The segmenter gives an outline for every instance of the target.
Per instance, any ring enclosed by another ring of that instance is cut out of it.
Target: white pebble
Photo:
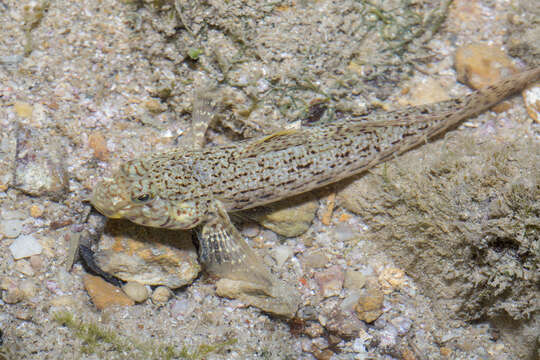
[[[272,254],[276,262],[278,267],[281,267],[289,257],[293,255],[293,250],[289,247],[284,245],[280,245],[275,248]]]
[[[15,260],[32,256],[40,254],[42,250],[42,246],[33,236],[29,235],[24,235],[17,238],[9,247],[10,250]]]

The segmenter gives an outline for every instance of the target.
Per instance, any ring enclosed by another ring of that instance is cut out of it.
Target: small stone
[[[321,249],[314,249],[316,250],[311,250],[303,254],[300,260],[306,270],[309,270],[315,268],[319,268],[323,267],[328,263],[328,259],[326,253]]]
[[[216,282],[216,293],[220,296],[237,299],[246,304],[257,307],[266,312],[274,315],[289,318],[294,317],[299,307],[300,297],[297,290],[283,281],[275,278],[271,285],[263,285],[240,280],[234,280],[223,278]]]
[[[275,232],[280,235],[287,237],[295,237],[307,231],[316,215],[317,210],[319,206],[317,199],[310,192],[299,196],[266,205],[264,208],[259,209],[253,218],[263,226]]]
[[[32,267],[31,266],[30,262],[24,259],[23,259],[16,261],[15,268],[17,271],[23,274],[28,276],[32,276],[34,275],[34,271]]]
[[[315,279],[320,289],[321,295],[325,298],[340,295],[344,280],[344,273],[340,266],[336,265],[315,274]]]
[[[15,219],[9,219],[7,220],[2,220],[0,223],[0,232],[4,237],[9,238],[15,238],[19,236],[22,230],[23,224],[25,223],[21,220]]]
[[[134,305],[134,301],[128,297],[118,288],[107,282],[100,277],[87,274],[83,278],[83,283],[95,306],[100,310],[116,305],[121,306],[130,306]]]
[[[30,265],[31,265],[33,270],[40,273],[43,263],[42,257],[39,255],[34,255],[30,257]]]
[[[446,347],[440,347],[440,349],[439,349],[442,356],[448,357],[452,354],[452,350],[450,348]]]
[[[285,245],[279,245],[274,248],[272,252],[272,256],[273,256],[276,262],[278,268],[281,268],[288,258],[292,256],[293,254],[293,250],[289,247]]]
[[[33,280],[28,279],[24,279],[21,283],[19,287],[22,293],[25,298],[30,298],[34,297],[37,293],[38,290]]]
[[[458,80],[463,83],[468,85],[477,90],[494,83],[504,77],[517,73],[517,69],[508,56],[501,50],[497,47],[491,45],[481,44],[469,44],[461,47],[456,51],[455,58],[455,66],[458,76]]]
[[[383,312],[382,310],[383,306],[384,294],[380,290],[371,288],[371,289],[368,288],[366,292],[360,296],[357,304],[355,308],[358,318],[368,323],[372,323],[381,316]]]
[[[13,106],[14,110],[18,116],[29,119],[32,115],[33,109],[32,105],[29,104],[24,102],[15,102]]]
[[[319,323],[315,322],[310,324],[304,329],[304,333],[310,337],[313,338],[321,337],[324,333],[324,329]]]
[[[523,96],[526,108],[529,115],[536,123],[540,123],[540,82],[533,84],[526,88],[523,92]]]
[[[261,231],[261,228],[256,223],[252,222],[248,222],[248,223],[243,224],[241,231],[242,235],[243,235],[249,238],[253,238],[259,235]]]
[[[405,282],[405,274],[403,270],[398,268],[388,267],[383,270],[379,276],[378,279],[381,289],[384,294],[389,294],[397,288],[402,287]]]
[[[32,196],[49,196],[53,199],[60,199],[66,194],[68,187],[69,177],[65,168],[66,162],[65,149],[64,147],[66,139],[56,135],[52,135],[49,130],[41,130],[30,128],[24,128],[17,132],[17,151],[18,155],[16,163],[15,178],[17,181],[16,188]]]
[[[75,299],[70,295],[59,295],[61,296],[57,296],[50,301],[51,306],[59,306],[57,307],[72,306],[76,304],[76,303]]]
[[[157,114],[161,113],[167,110],[167,105],[156,99],[152,98],[144,102],[144,105],[147,110],[152,113]]]
[[[98,243],[98,249],[95,254],[95,260],[98,266],[106,272],[128,282],[135,282],[145,285],[163,285],[173,289],[181,287],[191,283],[197,276],[200,270],[196,250],[191,240],[191,233],[184,231],[174,231],[150,228],[138,226],[127,221],[119,220],[108,222],[104,232]]]
[[[518,70],[507,55],[497,47],[484,44],[470,44],[462,47],[457,50],[455,56],[455,66],[459,81],[477,90],[492,84],[505,77],[509,76],[518,72]],[[507,103],[503,102],[492,108],[497,112],[505,111],[508,107]]]
[[[108,160],[109,156],[109,151],[107,146],[107,142],[102,133],[100,132],[94,132],[89,135],[88,142],[89,146],[93,151],[96,158],[102,161]]]
[[[325,328],[329,331],[344,339],[351,339],[357,337],[360,333],[366,329],[366,325],[359,320],[358,318],[347,311],[343,311],[339,306],[335,306],[337,307],[332,308],[329,313],[325,314],[326,319]]]
[[[38,205],[35,204],[30,207],[30,215],[35,218],[38,218],[42,216],[44,212],[42,207]]]
[[[326,349],[322,351],[318,350],[313,350],[312,354],[314,355],[317,360],[329,360],[333,357],[334,353],[334,352],[329,349]]]
[[[172,293],[170,289],[165,286],[160,286],[156,288],[152,294],[151,299],[154,304],[163,306],[164,305],[168,302],[172,295]]]
[[[15,260],[16,260],[40,254],[42,250],[41,244],[31,235],[22,235],[17,238],[9,247],[10,250]]]
[[[123,285],[122,289],[126,294],[129,297],[133,300],[138,303],[144,302],[149,296],[149,292],[145,285],[135,282],[129,282],[124,285]]]
[[[358,290],[362,289],[365,285],[367,280],[367,278],[362,272],[349,269],[347,269],[345,273],[344,286],[347,289]]]
[[[10,304],[15,304],[23,300],[24,299],[24,295],[22,291],[17,287],[13,288],[14,287],[9,287],[4,293],[2,299],[5,303]]]

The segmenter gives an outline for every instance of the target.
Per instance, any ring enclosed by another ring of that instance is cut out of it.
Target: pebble
[[[17,238],[9,247],[10,250],[15,260],[16,260],[36,255],[40,254],[42,250],[41,244],[31,235],[22,235]]]
[[[324,328],[317,322],[312,322],[314,323],[310,323],[304,330],[304,333],[310,337],[312,338],[316,338],[322,336],[324,333]]]
[[[265,227],[280,235],[287,237],[293,237],[301,235],[308,230],[316,215],[319,205],[317,200],[313,194],[308,193],[288,199],[269,204],[258,210],[254,217],[255,220]]]
[[[126,295],[117,287],[107,282],[100,277],[87,274],[85,274],[83,278],[83,283],[95,306],[100,310],[116,305],[123,306],[133,306],[135,302]]]
[[[15,268],[17,271],[27,276],[33,276],[35,272],[31,266],[30,262],[24,259],[23,259],[16,261]]]
[[[463,83],[468,85],[475,89],[480,89],[497,81],[504,77],[511,75],[517,72],[516,68],[509,57],[499,48],[495,46],[478,43],[464,45],[456,51],[455,58],[455,67],[457,72],[458,80]]]
[[[25,298],[31,298],[35,296],[37,294],[38,290],[36,285],[33,280],[28,279],[24,279],[20,284],[19,288]]]
[[[61,296],[57,296],[50,300],[50,305],[53,306],[63,307],[66,306],[72,306],[76,304],[76,302],[74,298],[70,295],[59,295]]]
[[[0,234],[7,238],[15,238],[19,236],[21,232],[23,227],[24,221],[15,219],[10,219],[8,220],[2,220],[0,223]]]
[[[65,168],[65,151],[63,146],[66,140],[59,136],[53,135],[47,130],[41,130],[25,128],[18,131],[17,142],[18,157],[16,164],[16,176],[17,182],[16,187],[20,190],[32,196],[48,196],[56,200],[60,199],[66,194],[68,187],[69,177]]]
[[[24,299],[24,294],[21,290],[18,284],[14,281],[8,278],[2,278],[0,282],[0,287],[4,292],[2,298],[3,301],[8,304],[16,304]]]
[[[526,88],[523,93],[523,96],[526,108],[529,115],[536,123],[540,123],[540,82],[533,84]]]
[[[347,289],[358,290],[362,289],[365,285],[367,280],[367,277],[362,272],[349,269],[347,269],[345,273],[344,286]]]
[[[44,212],[42,207],[38,205],[35,204],[30,207],[30,215],[35,218],[38,218],[42,216]]]
[[[306,270],[308,269],[319,268],[323,267],[328,263],[328,259],[326,253],[321,249],[315,249],[307,252],[302,255],[300,260]]]
[[[360,295],[358,302],[355,308],[358,318],[368,323],[371,323],[378,319],[382,314],[384,295],[380,290],[372,288],[368,288],[366,292]]]
[[[273,256],[276,262],[278,268],[281,268],[283,265],[287,260],[287,259],[293,255],[293,249],[285,245],[279,245],[274,248],[272,252],[272,256]]]
[[[503,78],[518,72],[511,59],[501,50],[495,46],[478,43],[476,44],[469,44],[461,47],[456,51],[455,58],[455,66],[459,81],[477,90],[494,83]],[[504,101],[492,108],[497,112],[506,111],[509,107],[509,103]]]
[[[126,295],[136,302],[139,303],[144,302],[149,296],[149,292],[145,285],[135,282],[128,282],[122,286],[122,289]]]
[[[172,293],[170,289],[165,286],[158,286],[154,291],[151,296],[151,299],[154,304],[162,306],[166,304],[172,296]]]
[[[405,281],[405,274],[403,270],[398,268],[390,267],[386,267],[380,274],[378,278],[379,283],[381,287],[382,292],[385,294],[389,294],[395,290],[400,288],[404,285]]]
[[[13,106],[13,108],[16,114],[21,117],[26,118],[31,118],[33,110],[33,106],[29,104],[24,102],[15,102]]]
[[[101,132],[93,132],[89,135],[88,142],[89,147],[92,149],[96,158],[102,161],[108,160],[109,156],[109,152],[106,140]]]
[[[137,226],[127,221],[109,221],[98,243],[98,248],[94,257],[98,266],[106,272],[128,282],[135,282],[145,285],[163,285],[173,289],[181,287],[191,283],[197,276],[200,270],[196,250],[191,240],[191,234],[186,231],[174,231]]]
[[[344,273],[341,267],[337,265],[331,267],[315,274],[315,279],[318,285],[320,290],[320,294],[325,298],[333,296],[338,296],[340,295],[344,280]]]
[[[323,314],[326,320],[324,325],[327,330],[344,339],[350,339],[355,338],[366,329],[366,325],[355,316],[347,311],[343,311],[339,306],[335,306],[328,314]]]

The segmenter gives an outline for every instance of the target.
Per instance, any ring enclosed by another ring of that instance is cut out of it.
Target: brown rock
[[[506,54],[497,47],[484,44],[469,44],[458,49],[455,56],[455,66],[458,76],[459,81],[477,90],[487,86],[503,78],[518,72],[511,60]],[[502,102],[493,108],[494,111],[501,112],[508,110],[510,106],[508,102]]]
[[[351,312],[345,311],[338,306],[336,306],[331,310],[329,314],[324,315],[327,319],[325,326],[327,330],[341,338],[348,339],[354,338],[358,336],[361,332],[365,330],[366,325],[362,322],[355,316]]]
[[[107,282],[100,277],[87,274],[83,278],[83,283],[95,306],[100,310],[102,310],[108,307],[117,305],[122,306],[130,306],[134,305],[134,301],[127,296],[118,288]]]
[[[172,293],[170,289],[165,286],[158,286],[154,291],[151,296],[151,299],[154,304],[163,306],[164,305],[168,302],[172,295]]]
[[[108,160],[109,156],[109,152],[106,140],[103,135],[99,132],[94,132],[90,134],[88,140],[89,146],[94,152],[94,156],[98,159],[102,161]]]
[[[457,50],[455,56],[455,66],[458,76],[459,81],[470,86],[475,89],[480,89],[493,83],[504,77],[514,74],[518,71],[508,56],[497,47],[484,44],[470,44],[462,47]]]
[[[103,234],[98,243],[98,249],[95,254],[96,263],[101,269],[125,281],[131,281],[146,285],[163,285],[173,289],[190,284],[196,277],[201,269],[197,259],[197,252],[191,240],[190,232],[165,230],[138,226],[123,220],[109,221]]]
[[[261,208],[253,215],[246,214],[263,226],[275,232],[280,235],[287,237],[295,237],[307,231],[312,222],[315,217],[318,207],[318,202],[313,194],[309,193],[267,205]]]
[[[343,286],[344,278],[344,273],[340,266],[336,265],[315,274],[315,279],[319,287],[322,296],[326,298],[339,295]]]
[[[382,312],[384,296],[380,290],[371,288],[372,289],[368,289],[365,293],[361,295],[355,308],[358,318],[368,323],[375,321],[384,312]]]
[[[122,290],[124,291],[126,295],[136,302],[138,303],[143,302],[149,297],[149,292],[145,286],[136,282],[129,282],[122,286]]]

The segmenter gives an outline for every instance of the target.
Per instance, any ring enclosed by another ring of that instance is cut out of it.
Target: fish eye
[[[152,195],[148,194],[142,194],[142,195],[135,197],[132,200],[137,203],[144,203],[152,199],[153,198]]]

